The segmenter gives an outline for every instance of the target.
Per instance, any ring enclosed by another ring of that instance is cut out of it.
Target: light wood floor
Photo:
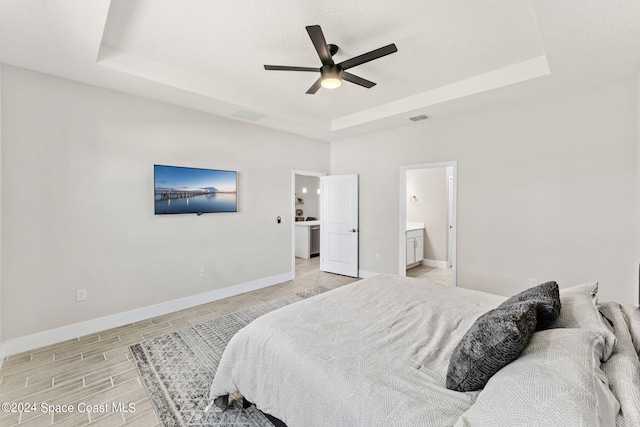
[[[71,340],[32,351],[7,357],[0,371],[0,403],[7,402],[17,404],[34,404],[28,408],[35,411],[23,413],[0,410],[0,426],[47,426],[53,424],[59,426],[154,426],[158,423],[128,350],[130,345],[214,318],[306,289],[321,286],[332,289],[352,282],[357,279],[320,272],[318,268],[319,258],[312,258],[308,260],[296,259],[296,279],[263,289],[173,313]],[[135,404],[135,412],[111,412],[112,403]],[[111,410],[105,413],[77,412],[84,406],[105,405]],[[56,405],[71,405],[73,412],[60,412],[46,413],[42,408],[47,409]]]
[[[452,269],[448,268],[438,268],[421,265],[419,265],[406,271],[407,277],[412,277],[449,286],[451,286],[453,281],[452,278]]]

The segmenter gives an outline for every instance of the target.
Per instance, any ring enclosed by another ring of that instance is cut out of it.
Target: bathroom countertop
[[[423,229],[425,228],[425,224],[423,223],[411,222],[407,222],[405,231],[410,231],[414,230]]]

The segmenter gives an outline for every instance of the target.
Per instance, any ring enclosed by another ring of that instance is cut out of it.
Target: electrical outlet
[[[205,268],[203,267],[201,267],[199,273],[200,277],[204,277],[205,275]]]
[[[379,262],[381,259],[380,254],[376,254],[375,256],[375,260]]]
[[[84,301],[87,299],[87,293],[86,289],[78,289],[76,292],[76,298],[77,302]]]
[[[529,278],[529,286],[537,286],[538,284],[538,280],[534,278]]]

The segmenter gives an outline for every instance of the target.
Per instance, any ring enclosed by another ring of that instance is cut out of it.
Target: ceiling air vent
[[[413,116],[415,117],[411,117],[408,119],[415,122],[419,121],[424,120],[431,118],[429,116],[422,114],[424,115]]]

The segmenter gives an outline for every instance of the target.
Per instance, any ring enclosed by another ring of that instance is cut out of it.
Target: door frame
[[[406,220],[407,212],[406,208],[407,192],[407,172],[414,170],[452,167],[452,176],[453,180],[452,185],[452,194],[449,195],[452,208],[451,216],[452,220],[453,231],[449,237],[449,244],[451,256],[450,262],[452,266],[452,285],[457,287],[457,161],[449,161],[400,166],[399,201],[399,220],[398,239],[399,257],[398,274],[402,276],[406,276],[406,256],[405,252],[406,242]]]
[[[291,206],[289,211],[291,216],[290,226],[291,228],[291,260],[292,264],[291,269],[294,279],[295,277],[296,270],[295,267],[295,211],[296,207],[295,203],[296,191],[296,175],[310,176],[314,176],[319,178],[323,176],[327,176],[327,173],[319,172],[296,170],[292,170],[291,181],[291,194],[290,198],[291,202]],[[319,213],[321,212],[320,199],[319,201]]]

